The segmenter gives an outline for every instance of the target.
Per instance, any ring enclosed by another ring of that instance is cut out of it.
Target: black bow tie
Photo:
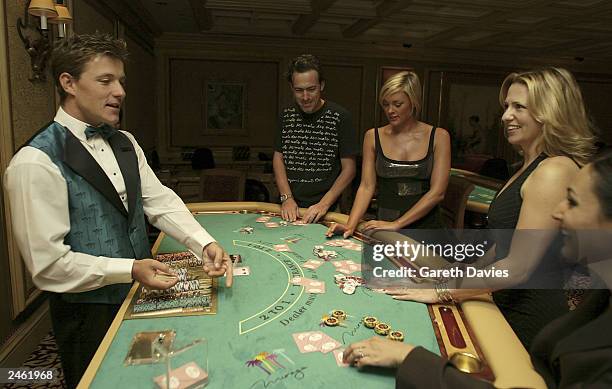
[[[104,124],[99,127],[96,127],[88,126],[85,131],[86,138],[89,139],[95,135],[97,134],[104,138],[106,140],[107,140],[118,131],[113,127],[107,124]]]

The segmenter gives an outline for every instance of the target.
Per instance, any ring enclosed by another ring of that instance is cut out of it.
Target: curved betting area
[[[296,304],[304,292],[304,286],[301,287],[300,292],[297,296],[291,297],[288,293],[291,282],[291,274],[287,266],[270,252],[273,248],[259,243],[237,240],[233,241],[234,246],[238,246],[258,251],[277,261],[284,269],[287,275],[287,283],[284,291],[275,301],[265,308],[258,312],[244,319],[239,321],[239,334],[242,335],[255,330],[278,319],[282,315],[276,315],[269,320],[261,321],[260,316],[274,307],[282,300],[294,300],[286,308],[287,311]],[[284,252],[274,252],[284,256],[296,265],[296,266],[300,271],[302,277],[304,277],[303,270],[296,261]],[[253,326],[249,328],[248,324],[253,321]]]

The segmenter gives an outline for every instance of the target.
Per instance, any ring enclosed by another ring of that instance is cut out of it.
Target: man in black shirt
[[[325,85],[319,61],[315,56],[306,54],[297,57],[291,62],[287,74],[287,79],[293,92],[295,104],[282,110],[279,119],[279,130],[277,134],[273,161],[276,183],[281,195],[283,220],[294,221],[298,216],[298,207],[307,208],[302,220],[309,223],[318,221],[330,208],[334,208],[342,192],[351,182],[355,175],[355,155],[358,151],[358,146],[356,132],[353,127],[350,113],[343,107],[320,98]]]

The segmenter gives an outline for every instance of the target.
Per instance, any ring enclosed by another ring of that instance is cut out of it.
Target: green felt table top
[[[489,189],[481,186],[475,185],[474,189],[469,196],[469,200],[482,203],[490,204],[496,195],[497,191],[493,189]]]
[[[335,268],[327,262],[314,271],[299,266],[309,259],[315,259],[312,250],[314,245],[326,243],[324,234],[326,227],[322,225],[268,227],[254,221],[260,214],[197,214],[197,218],[230,254],[240,254],[251,271],[251,276],[234,277],[234,288],[226,289],[223,280],[219,281],[217,314],[181,317],[125,320],[121,325],[92,383],[91,388],[154,387],[153,377],[164,373],[162,365],[123,366],[132,337],[138,332],[174,329],[177,333],[175,344],[181,346],[203,336],[208,340],[209,388],[287,388],[304,387],[313,388],[336,383],[336,387],[394,387],[394,372],[389,370],[360,371],[354,368],[344,368],[337,365],[332,351],[326,354],[320,352],[300,353],[291,334],[306,331],[321,331],[345,345],[374,336],[374,332],[360,324],[360,318],[367,315],[375,316],[395,329],[403,331],[407,342],[422,346],[436,353],[440,353],[426,304],[399,301],[359,286],[354,295],[345,295],[334,282]],[[302,286],[290,284],[290,279],[296,275],[325,281],[326,294],[307,294]],[[323,327],[319,325],[321,317],[334,309],[342,309],[352,316],[346,323],[347,327]],[[350,260],[361,263],[361,252],[325,245],[325,250],[334,250],[339,254],[336,260]],[[186,247],[166,236],[159,248],[159,253],[184,251]],[[269,361],[266,366],[251,362],[262,352],[279,354],[273,363]],[[273,249],[273,244],[284,244],[286,236],[300,238],[297,243],[287,243],[293,252],[278,252]],[[194,359],[193,355],[186,353],[178,357],[175,367]],[[244,226],[254,226],[254,234],[244,234],[237,231]]]

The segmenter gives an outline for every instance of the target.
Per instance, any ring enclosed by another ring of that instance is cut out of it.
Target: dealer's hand
[[[404,360],[407,356],[414,348],[412,345],[405,343],[382,338],[376,336],[366,340],[353,343],[346,348],[343,354],[343,362],[349,364],[357,366],[359,368],[366,366],[376,366],[394,368],[398,367]]]
[[[306,223],[315,223],[322,217],[326,214],[329,208],[330,207],[320,202],[309,207],[303,215],[302,220]]]
[[[221,246],[217,242],[212,242],[204,247],[202,257],[204,261],[204,270],[210,277],[218,277],[226,275],[226,286],[231,288],[233,281],[233,270],[232,263],[229,256]]]
[[[292,222],[296,221],[299,215],[298,210],[298,206],[293,198],[286,199],[281,205],[281,215],[282,219],[287,221]]]
[[[153,259],[143,259],[139,260],[134,260],[131,273],[133,279],[137,281],[142,285],[150,289],[167,289],[173,286],[178,282],[178,278],[172,271],[168,265]]]

